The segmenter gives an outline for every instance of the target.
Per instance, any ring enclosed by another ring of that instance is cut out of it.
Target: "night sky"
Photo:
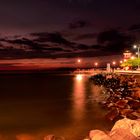
[[[89,57],[120,54],[125,49],[131,47],[133,43],[137,42],[139,40],[140,32],[140,0],[35,0],[1,0],[0,3],[0,58],[3,59],[13,60],[25,59],[29,60],[34,59],[46,59],[75,58],[80,57],[84,58]]]

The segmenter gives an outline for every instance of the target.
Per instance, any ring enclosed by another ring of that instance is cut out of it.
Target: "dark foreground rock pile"
[[[132,119],[139,119],[140,117],[140,85],[134,77],[134,76],[110,74],[99,74],[94,76],[93,76],[89,79],[96,85],[97,85],[105,87],[105,91],[104,92],[109,95],[104,101],[100,102],[103,106],[104,107],[108,109],[109,111],[105,117],[112,121],[113,120],[118,119],[121,117],[126,117]]]

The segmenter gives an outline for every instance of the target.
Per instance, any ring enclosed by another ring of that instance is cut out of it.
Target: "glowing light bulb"
[[[81,81],[83,78],[81,74],[77,74],[79,75],[76,75],[76,79],[79,81]]]

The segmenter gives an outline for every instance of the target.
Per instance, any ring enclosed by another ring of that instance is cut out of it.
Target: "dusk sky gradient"
[[[118,46],[114,43],[105,44],[109,40],[102,41],[105,42],[101,44],[97,41],[100,33],[106,31],[114,29],[118,31],[122,36],[131,35],[135,36],[135,38],[139,38],[140,32],[140,0],[35,0],[1,0],[0,3],[0,59],[29,59],[61,58],[94,57],[100,55],[110,55],[114,54],[113,50],[111,46],[115,46],[114,48],[118,51],[117,54],[119,54],[125,47],[121,43],[120,48],[115,47]]]
[[[100,30],[104,28],[110,27],[129,26],[129,25],[139,23],[140,15],[139,16],[140,10],[140,1],[138,0],[58,0],[35,0],[37,1],[31,0],[26,0],[22,1],[16,0],[1,0],[0,5],[0,19],[1,17],[0,24],[0,29],[1,29],[3,33],[8,33],[15,34],[31,32],[38,31],[59,31],[59,30],[67,28],[67,25],[72,22],[78,20],[87,20],[93,23],[93,31]]]

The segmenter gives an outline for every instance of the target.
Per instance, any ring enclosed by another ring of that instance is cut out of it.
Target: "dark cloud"
[[[91,46],[85,45],[83,44],[79,44],[78,46],[77,44],[77,48],[80,50],[87,50],[92,49]]]
[[[79,40],[92,39],[96,38],[98,34],[94,33],[85,33],[87,34],[82,34],[77,36],[76,38],[75,36],[75,40]]]
[[[80,28],[89,27],[90,23],[88,21],[84,20],[77,20],[79,21],[75,21],[69,24],[69,28],[72,29],[79,29]]]
[[[0,58],[3,59],[14,59],[29,58],[51,58],[52,57],[51,53],[41,52],[26,51],[25,51],[21,49],[12,48],[8,48],[6,49],[1,49],[0,52]]]
[[[31,33],[31,37],[32,36],[38,37],[33,41],[42,42],[50,42],[55,43],[68,45],[73,44],[71,42],[67,40],[63,37],[62,36],[60,33],[51,33],[43,32],[41,33]]]
[[[26,45],[33,50],[37,51],[41,51],[46,49],[45,48],[47,45],[37,43],[31,40],[26,38],[21,38],[23,39],[8,40],[5,40],[8,42],[13,44],[17,44],[23,46],[21,45]]]
[[[131,26],[128,30],[131,31],[140,31],[140,24],[135,24]]]
[[[28,38],[22,37],[23,36],[1,38],[0,41],[2,43],[0,49],[0,57],[5,57],[5,58],[9,56],[9,57],[18,58],[29,58],[38,57],[36,58],[42,57],[54,57],[59,55],[66,54],[66,55],[70,53],[72,54],[76,53],[90,49],[92,49],[90,46],[76,43],[69,41],[59,33],[52,33],[42,32],[44,33],[38,32],[40,33],[31,33],[29,36],[28,34]],[[3,44],[8,43],[5,45]],[[6,53],[7,51],[7,55]]]
[[[99,34],[97,40],[99,44],[103,46],[103,48],[102,49],[107,51],[107,50],[111,52],[118,52],[122,51],[127,48],[131,48],[131,47],[134,42],[135,38],[133,36],[125,34],[115,29],[109,29],[111,30],[104,31],[100,33]]]
[[[111,29],[100,32],[99,34],[95,33],[79,33],[75,35],[78,38],[82,40],[87,39],[97,39],[97,44],[93,44],[89,45],[80,43],[81,42],[75,42],[78,41],[73,39],[73,40],[62,32],[54,32],[50,33],[46,32],[37,32],[28,34],[28,35],[8,37],[1,37],[0,40],[0,58],[8,58],[6,57],[15,58],[47,58],[68,57],[74,57],[78,56],[83,57],[90,57],[93,55],[100,55],[117,53],[118,54],[126,48],[130,48],[135,41],[135,40],[136,39],[131,36],[131,30],[129,33],[121,31],[121,28],[118,29],[114,28],[115,29]],[[132,30],[132,34],[133,36],[133,32]]]

